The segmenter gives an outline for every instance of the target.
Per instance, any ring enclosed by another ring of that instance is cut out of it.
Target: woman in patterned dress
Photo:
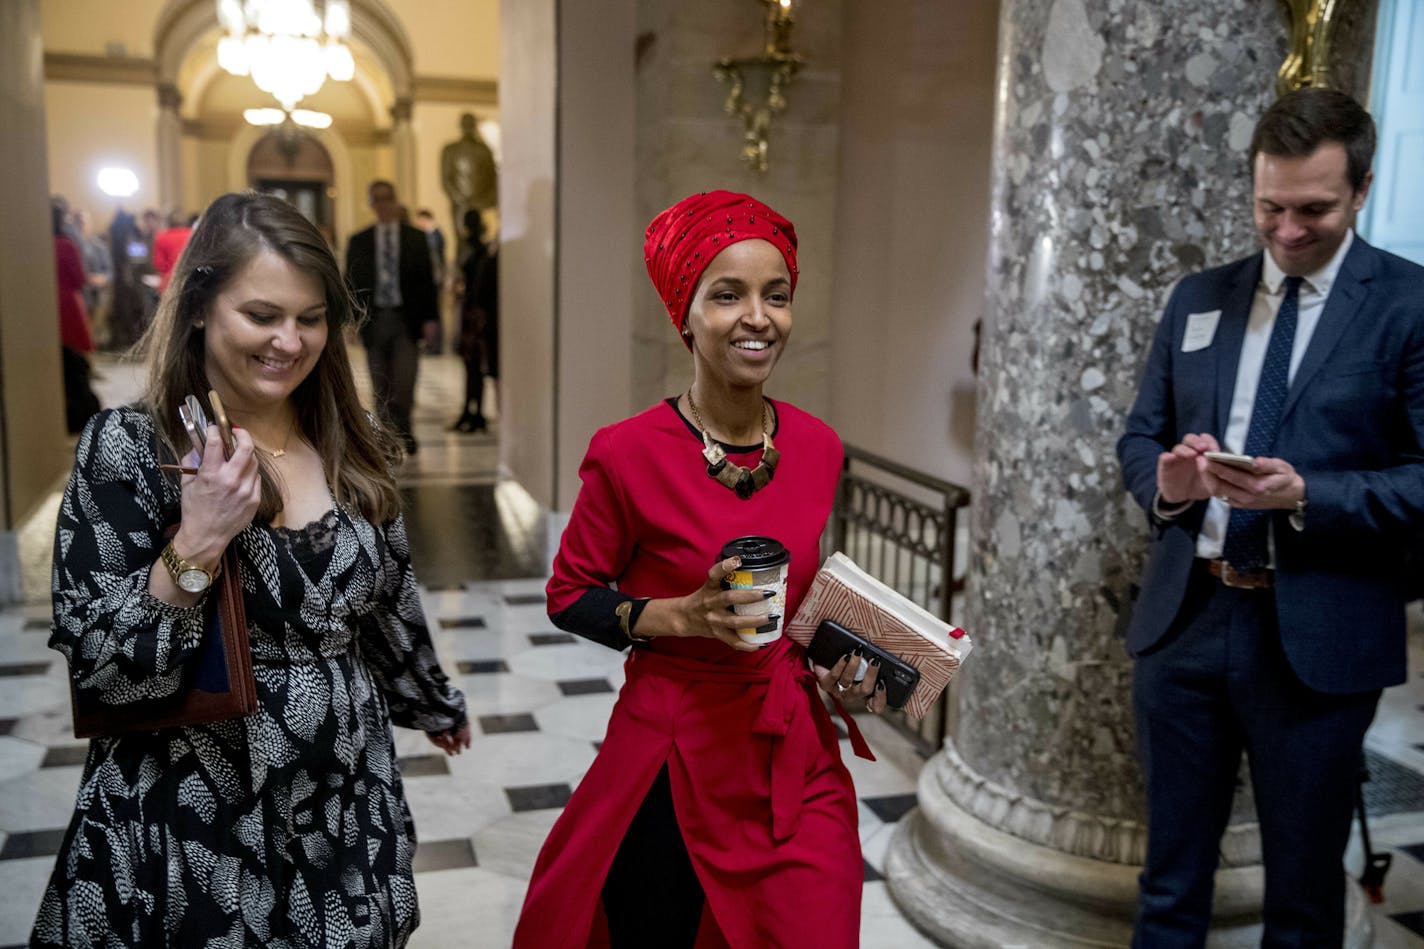
[[[74,686],[113,706],[173,694],[200,640],[205,596],[180,589],[161,556],[165,527],[182,524],[170,541],[177,557],[210,570],[231,543],[240,557],[258,703],[255,715],[220,722],[92,740],[73,816],[38,914],[31,943],[40,946],[403,946],[419,920],[412,870],[414,832],[396,764],[391,723],[422,730],[449,755],[470,745],[464,700],[440,669],[424,620],[391,467],[394,441],[360,408],[343,336],[353,311],[334,256],[317,229],[279,199],[247,192],[216,200],[192,236],[146,342],[152,364],[143,401],[94,416],[82,434],[58,519],[53,579],[54,622],[50,645],[68,657]],[[190,451],[175,409],[185,394],[217,390],[236,426],[236,451],[226,460],[213,426],[201,459]],[[186,454],[199,473],[179,477],[157,468]]]

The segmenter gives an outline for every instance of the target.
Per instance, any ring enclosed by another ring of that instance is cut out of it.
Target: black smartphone
[[[885,684],[887,706],[897,709],[902,708],[918,684],[920,671],[899,657],[834,621],[827,619],[820,622],[806,652],[813,662],[826,668],[831,668],[848,653],[859,652],[865,664],[874,659],[879,661],[878,681]]]

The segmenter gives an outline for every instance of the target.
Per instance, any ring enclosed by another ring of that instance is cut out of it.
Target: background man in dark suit
[[[360,331],[367,354],[371,381],[378,412],[404,441],[408,452],[414,454],[417,448],[410,426],[418,364],[418,341],[434,328],[426,326],[438,320],[438,306],[428,240],[422,231],[403,222],[394,184],[380,179],[368,185],[368,199],[378,223],[353,235],[347,247],[346,279],[368,316]]]
[[[1306,88],[1284,96],[1260,119],[1251,144],[1255,224],[1266,252],[1183,279],[1172,294],[1153,344],[1137,400],[1118,448],[1127,488],[1149,513],[1155,536],[1126,641],[1135,662],[1134,702],[1148,797],[1148,852],[1140,890],[1135,946],[1203,946],[1209,922],[1213,877],[1243,749],[1250,763],[1266,871],[1264,946],[1339,946],[1343,931],[1342,854],[1347,843],[1357,760],[1382,689],[1406,676],[1404,551],[1424,523],[1424,269],[1366,244],[1351,229],[1369,190],[1375,133],[1370,115],[1344,93]],[[1207,458],[1218,449],[1255,456],[1245,469]]]

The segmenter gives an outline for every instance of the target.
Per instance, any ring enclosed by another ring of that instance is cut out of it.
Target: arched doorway
[[[334,222],[332,200],[335,195],[333,162],[325,147],[312,135],[293,125],[285,124],[269,132],[256,142],[247,156],[247,187],[279,196],[293,205],[332,241],[334,237]]]

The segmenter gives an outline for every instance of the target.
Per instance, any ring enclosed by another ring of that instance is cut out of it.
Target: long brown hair
[[[187,453],[189,442],[175,408],[188,393],[204,398],[211,387],[205,369],[205,322],[219,293],[262,251],[274,252],[299,269],[318,277],[324,288],[328,333],[326,345],[315,366],[292,394],[299,434],[316,449],[337,502],[354,508],[373,523],[385,523],[400,513],[400,499],[391,468],[400,451],[395,440],[361,407],[345,343],[345,329],[358,314],[330,246],[312,224],[284,200],[254,192],[228,193],[214,201],[203,213],[182,254],[151,326],[138,343],[137,350],[152,357],[143,403],[175,458]],[[262,499],[256,519],[270,522],[282,509],[278,474],[259,452]]]

